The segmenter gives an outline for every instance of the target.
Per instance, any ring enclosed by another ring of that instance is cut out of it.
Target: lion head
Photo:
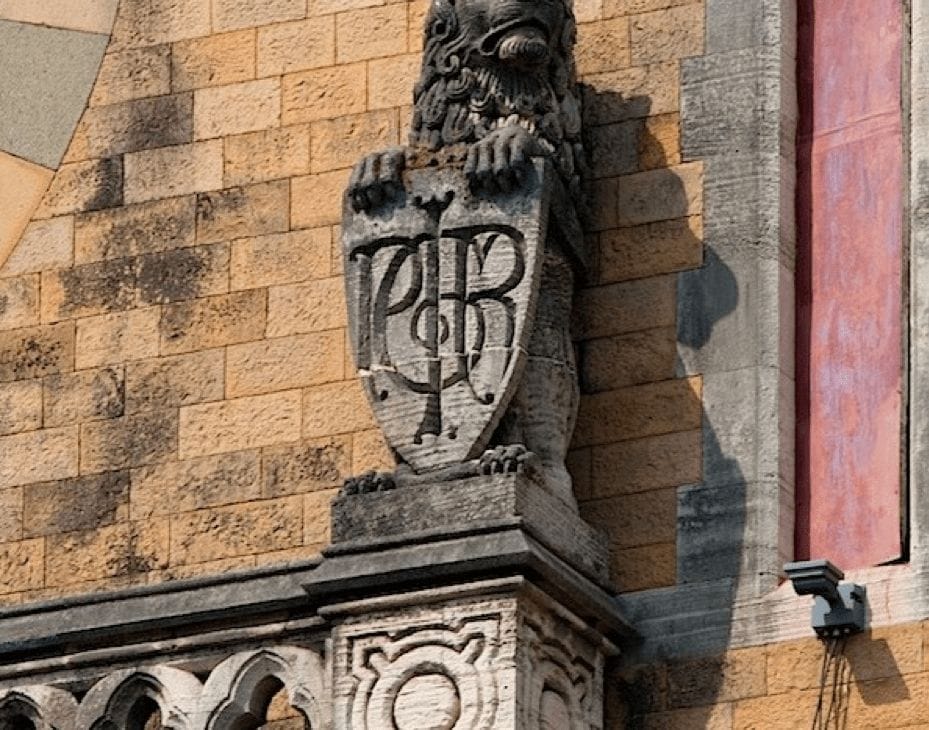
[[[577,35],[571,0],[433,0],[426,22],[424,59],[421,76],[415,91],[411,143],[434,151],[450,145],[474,143],[502,126],[520,124],[538,139],[543,149],[550,154],[573,193],[579,189],[579,166],[585,162],[581,138],[581,117],[573,53]]]

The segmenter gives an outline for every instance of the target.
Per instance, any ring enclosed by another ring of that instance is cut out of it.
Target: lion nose
[[[547,40],[541,30],[533,27],[523,27],[504,37],[498,48],[498,57],[504,61],[514,62],[526,65],[541,65],[549,60],[549,48]]]

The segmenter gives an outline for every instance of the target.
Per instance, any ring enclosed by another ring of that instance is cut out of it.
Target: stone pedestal
[[[306,589],[321,600],[319,612],[332,625],[333,727],[348,730],[452,730],[589,730],[602,727],[603,667],[633,633],[619,613],[607,581],[608,551],[606,541],[573,510],[525,475],[498,475],[339,499],[333,506],[333,542],[322,563],[310,576]]]

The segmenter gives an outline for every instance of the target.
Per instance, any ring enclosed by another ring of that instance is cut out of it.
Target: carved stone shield
[[[521,378],[540,285],[549,204],[544,165],[540,162],[528,170],[518,189],[492,197],[472,193],[460,169],[414,169],[407,174],[406,189],[396,200],[370,213],[357,213],[346,203],[343,227],[344,262],[351,330],[357,367],[387,442],[419,474],[475,459],[485,449]]]

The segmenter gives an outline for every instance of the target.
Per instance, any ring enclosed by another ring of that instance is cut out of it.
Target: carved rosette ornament
[[[432,483],[493,473],[531,472],[565,503],[573,505],[572,485],[564,464],[579,399],[569,322],[575,277],[583,271],[585,255],[578,217],[584,156],[573,56],[575,26],[571,4],[563,0],[434,0],[427,18],[423,69],[416,91],[410,146],[372,154],[357,164],[344,200],[343,244],[351,330],[358,372],[398,466],[396,474],[370,474],[348,481],[346,495],[384,490],[403,484]]]

